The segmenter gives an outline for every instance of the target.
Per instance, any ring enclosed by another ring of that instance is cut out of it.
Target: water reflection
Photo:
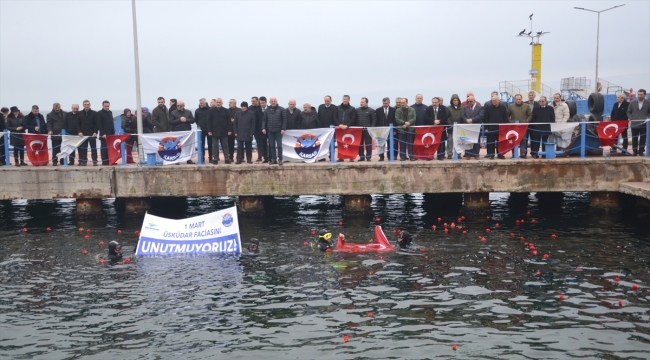
[[[339,196],[276,197],[267,216],[242,220],[241,229],[244,242],[253,236],[261,240],[262,251],[256,256],[185,255],[138,258],[132,265],[99,266],[94,256],[106,251],[98,241],[120,240],[128,257],[134,250],[141,219],[117,214],[112,201],[104,201],[105,219],[79,222],[73,217],[74,201],[0,202],[0,277],[4,290],[0,297],[0,351],[9,358],[171,358],[239,357],[244,358],[422,358],[445,357],[470,358],[608,358],[647,359],[650,352],[648,275],[650,220],[648,213],[608,214],[590,212],[588,194],[569,193],[549,203],[534,194],[491,194],[492,217],[471,216],[461,225],[470,233],[431,231],[431,223],[456,221],[462,210],[444,201],[419,194],[373,196],[374,217],[343,218]],[[344,232],[349,242],[368,242],[376,217],[380,218],[389,238],[397,228],[413,232],[417,246],[426,248],[426,252],[375,254],[322,253],[303,244],[313,228]],[[233,205],[234,197],[178,199],[152,210],[158,215],[179,218],[196,215]],[[539,254],[534,256],[524,243],[534,243]],[[77,229],[91,228],[89,240]],[[453,343],[460,345],[456,353],[450,348]]]

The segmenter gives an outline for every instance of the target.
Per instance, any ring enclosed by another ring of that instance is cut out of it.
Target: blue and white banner
[[[146,214],[143,223],[135,255],[173,254],[186,253],[241,253],[241,244],[236,206],[227,209],[191,218],[179,220],[173,220]]]
[[[390,127],[368,127],[367,130],[369,134],[372,138],[375,143],[375,150],[374,154],[383,154],[386,152],[386,148],[387,142],[389,138],[390,132]]]
[[[471,150],[474,144],[478,143],[480,135],[481,128],[482,124],[454,124],[453,137],[453,141],[454,147],[457,153],[462,154],[466,150]]]
[[[282,138],[283,156],[283,160],[295,162],[303,162],[312,163],[327,157],[330,150],[330,146],[334,133],[334,129],[326,128],[316,128],[318,129],[296,130],[287,130]]]
[[[185,162],[192,159],[193,156],[196,155],[196,137],[194,131],[180,131],[176,132],[167,132],[139,135],[143,145],[144,153],[149,154],[155,153],[158,162],[162,162],[164,165]]]

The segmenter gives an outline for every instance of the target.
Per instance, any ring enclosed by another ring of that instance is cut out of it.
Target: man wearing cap
[[[59,103],[53,103],[53,110],[46,116],[48,134],[50,137],[52,145],[52,162],[53,166],[57,166],[59,163],[63,165],[63,159],[58,159],[56,154],[59,154],[62,141],[61,134],[61,130],[65,128],[65,112],[62,111]]]
[[[110,110],[110,102],[106,100],[102,102],[102,110],[97,112],[97,129],[96,133],[100,136],[100,142],[101,146],[100,151],[102,159],[102,165],[106,166],[109,165],[108,149],[106,135],[115,135],[114,124],[114,119],[112,113]]]
[[[79,109],[79,104],[72,104],[71,111],[66,113],[64,129],[65,129],[67,134],[74,135],[79,133],[78,127]],[[75,159],[75,154],[73,150],[69,157],[69,165],[74,165]]]
[[[245,150],[247,163],[252,165],[252,141],[255,134],[255,124],[256,120],[255,115],[252,111],[248,111],[248,103],[244,101],[241,104],[241,109],[235,115],[234,120],[233,131],[238,143],[236,164],[241,164],[244,157],[244,148]]]
[[[97,147],[96,142],[97,132],[97,112],[91,109],[89,100],[83,100],[83,110],[79,112],[77,128],[79,132],[78,136],[89,136],[89,138],[87,139],[78,146],[79,162],[78,166],[86,166],[88,154],[88,147],[91,147],[91,156],[94,166],[97,166],[98,159],[97,158]]]

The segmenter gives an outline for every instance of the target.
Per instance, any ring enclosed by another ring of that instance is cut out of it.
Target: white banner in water
[[[236,206],[220,211],[187,219],[177,220],[168,219],[148,214],[145,215],[135,255],[173,254],[184,253],[241,253],[241,244]]]
[[[298,130],[287,130],[282,138],[283,160],[292,161],[312,163],[318,160],[326,158],[329,153],[331,141],[334,134],[334,129],[324,128],[316,128],[318,129]]]
[[[196,153],[196,139],[195,132],[191,131],[180,131],[176,132],[167,132],[138,135],[142,141],[145,154],[156,154],[157,161],[162,161],[163,164],[173,164],[191,160]]]

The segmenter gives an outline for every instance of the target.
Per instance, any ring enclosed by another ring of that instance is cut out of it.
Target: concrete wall
[[[411,193],[511,192],[618,191],[621,182],[650,182],[650,159],[638,157],[621,157],[608,160],[600,158],[579,159],[529,160],[443,161],[395,163],[295,164],[287,163],[281,167],[264,165],[196,166],[192,165],[144,167],[43,167],[0,168],[0,200],[23,199],[134,197],[197,196],[240,196],[327,194],[345,195]]]

